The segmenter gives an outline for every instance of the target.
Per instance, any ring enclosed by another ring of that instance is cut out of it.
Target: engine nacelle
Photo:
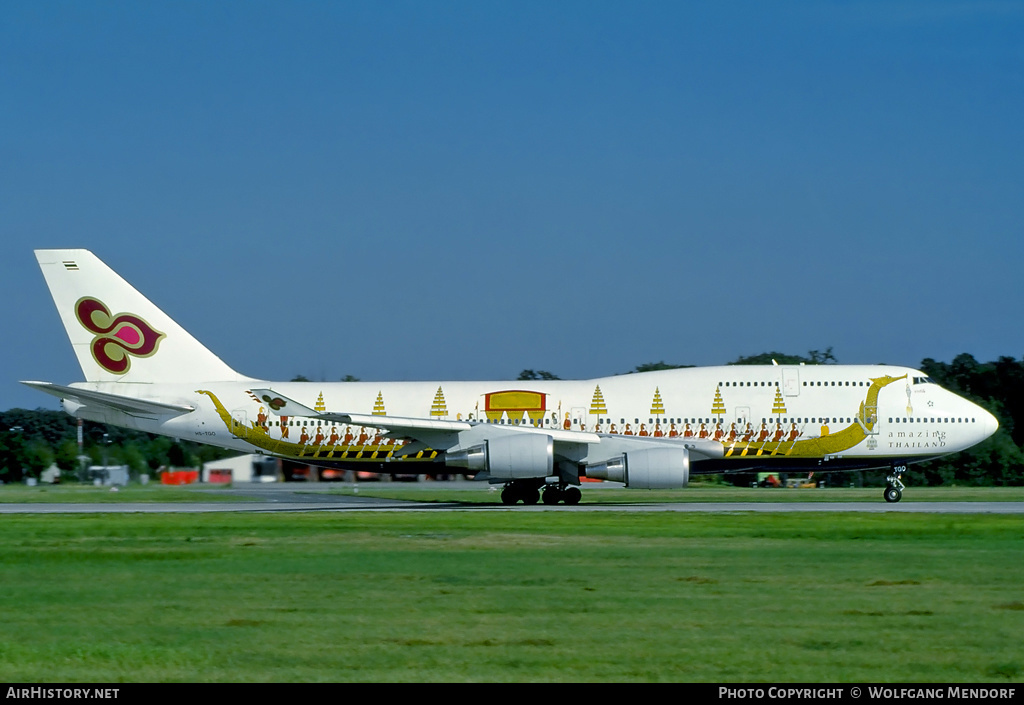
[[[620,456],[598,464],[586,466],[586,477],[625,483],[629,488],[648,489],[676,489],[686,487],[689,479],[690,462],[689,451],[685,448],[675,448],[660,447],[634,451],[629,451]]]
[[[118,425],[126,425],[119,419],[111,419],[115,416],[125,416],[118,412],[93,405],[83,404],[74,400],[62,398],[61,401],[64,411],[73,417],[79,419],[87,420],[99,423]]]
[[[61,398],[61,403],[65,412],[71,416],[77,418],[80,410],[83,409],[83,405],[79,402],[71,399]]]
[[[540,434],[524,433],[489,438],[481,444],[465,449],[446,452],[445,465],[462,468],[478,472],[488,472],[492,478],[509,480],[542,477],[547,477],[553,474],[554,463],[553,440],[551,436]]]

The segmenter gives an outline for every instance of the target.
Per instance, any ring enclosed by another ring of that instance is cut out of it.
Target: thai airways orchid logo
[[[75,305],[76,316],[81,324],[95,336],[91,344],[91,350],[94,360],[104,369],[114,374],[122,375],[129,371],[131,364],[131,357],[149,357],[157,351],[160,341],[166,336],[140,317],[126,313],[111,314],[107,306],[96,298],[82,297]]]
[[[268,395],[263,395],[261,399],[269,405],[273,411],[277,411],[281,410],[287,404],[284,400],[279,397],[272,398]]]

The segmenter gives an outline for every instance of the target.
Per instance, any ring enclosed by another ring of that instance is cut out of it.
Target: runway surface
[[[327,493],[337,487],[253,484],[234,488],[212,490],[220,495],[231,494],[245,499],[238,501],[203,501],[204,490],[197,489],[195,502],[49,503],[0,504],[0,514],[92,514],[115,513],[180,513],[352,511],[510,511],[527,512],[550,511],[573,512],[699,512],[706,513],[771,512],[801,513],[812,512],[928,513],[957,514],[1024,514],[1024,502],[917,502],[906,499],[891,505],[881,500],[868,502],[734,502],[724,503],[686,502],[625,504],[621,503],[602,504],[597,493],[588,493],[580,505],[473,505],[457,503],[432,503],[372,498],[355,494]]]

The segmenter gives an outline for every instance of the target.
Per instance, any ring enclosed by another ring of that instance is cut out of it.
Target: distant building
[[[204,463],[202,469],[202,481],[210,483],[249,482],[276,482],[279,478],[279,464],[277,459],[257,454],[248,454]]]
[[[60,482],[61,476],[61,470],[56,464],[52,464],[50,467],[43,471],[40,475],[39,481],[43,483],[52,484],[56,484]]]
[[[125,486],[128,484],[129,476],[129,468],[127,465],[111,466],[94,466],[89,466],[87,478],[95,484]]]

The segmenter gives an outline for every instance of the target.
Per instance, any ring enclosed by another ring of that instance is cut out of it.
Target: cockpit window
[[[932,378],[924,376],[913,377],[913,384],[937,384]]]

